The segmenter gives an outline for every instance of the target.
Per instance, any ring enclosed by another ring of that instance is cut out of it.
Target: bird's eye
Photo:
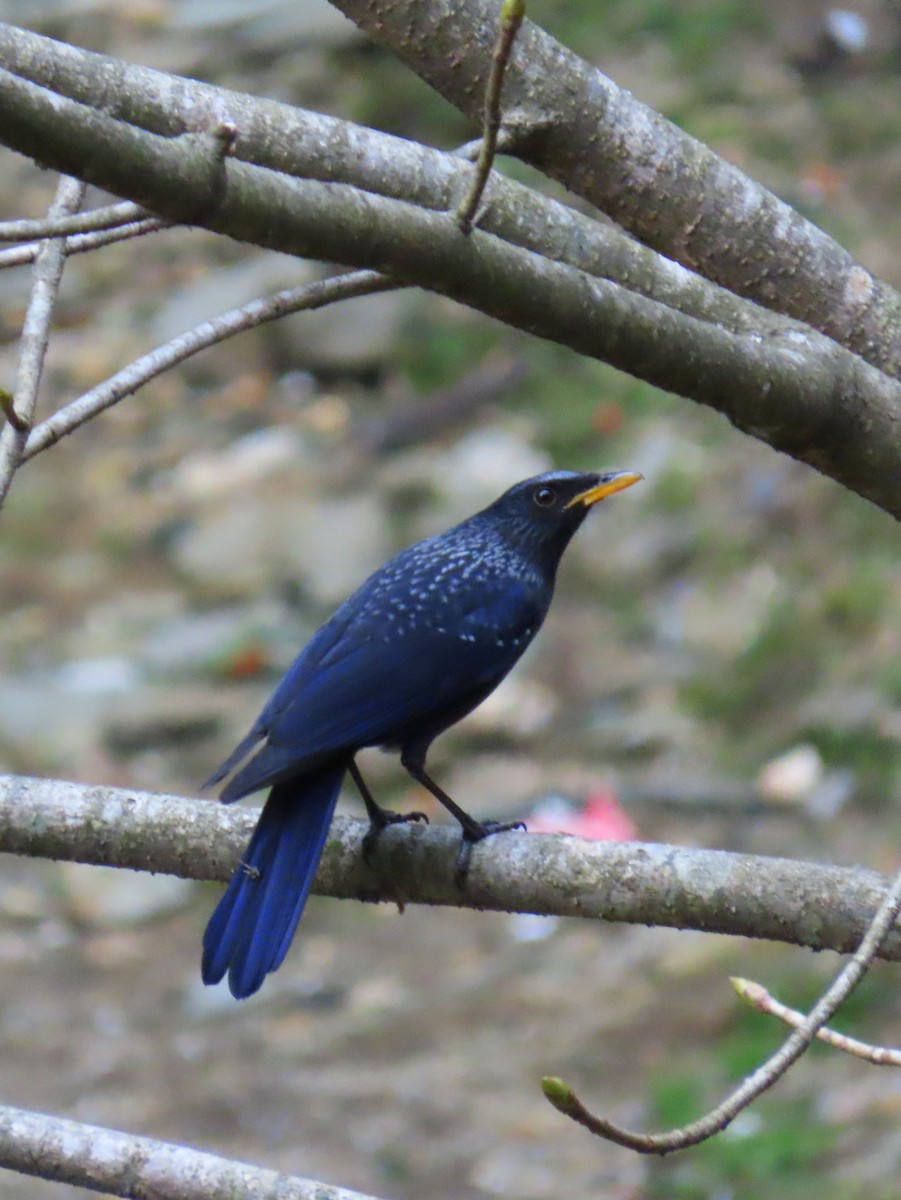
[[[536,504],[541,507],[550,507],[556,500],[556,491],[552,488],[547,486],[543,486],[536,489],[533,495],[533,499]]]

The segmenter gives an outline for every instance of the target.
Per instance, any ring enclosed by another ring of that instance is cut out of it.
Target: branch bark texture
[[[447,211],[410,200],[348,184],[282,173],[281,166],[299,169],[299,158],[321,175],[331,161],[333,179],[355,175],[390,194],[387,174],[360,152],[381,135],[344,128],[344,141],[311,140],[309,122],[321,130],[324,119],[295,113],[295,134],[307,123],[307,141],[272,125],[271,106],[105,59],[7,28],[0,30],[0,58],[24,74],[0,71],[0,138],[49,166],[77,174],[149,208],[171,221],[190,221],[235,238],[293,254],[332,259],[439,292],[519,328],[599,358],[652,383],[716,408],[743,430],[820,469],[897,516],[901,514],[895,467],[901,455],[901,384],[816,332],[763,315],[761,330],[706,319],[529,246],[542,246],[541,232],[512,240],[516,219],[492,232],[485,226],[464,237]],[[648,292],[669,275],[675,292],[693,293],[681,268],[658,258]],[[24,73],[40,71],[52,86],[83,96],[93,87],[95,108],[25,79]],[[185,132],[178,108],[197,98],[193,119],[212,121],[200,131]],[[177,137],[153,133],[129,120],[160,126],[164,112],[181,131]],[[266,166],[239,157],[249,152],[243,114],[255,132],[253,146]],[[749,318],[752,309],[733,297],[731,313]],[[696,294],[704,306],[714,299],[703,287]],[[459,160],[445,156],[454,172],[462,170]],[[437,155],[418,147],[413,156]]]
[[[607,213],[646,244],[736,292],[815,327],[895,376],[901,373],[901,297],[816,226],[743,173],[632,96],[529,20],[520,29],[505,80],[505,105],[513,107],[521,134],[515,153]],[[388,0],[332,0],[333,4],[465,114],[478,121],[498,19],[498,0],[426,0],[410,5]]]
[[[0,1166],[24,1174],[134,1200],[276,1200],[374,1200],[360,1193],[250,1165],[175,1144],[0,1105]]]
[[[24,133],[36,158],[45,140],[52,112],[51,95],[62,96],[123,123],[169,138],[227,123],[236,130],[231,157],[300,178],[351,185],[385,198],[404,200],[437,213],[451,212],[469,187],[473,166],[459,157],[335,118],[177,77],[87,51],[0,23],[0,65],[13,76],[38,86],[31,94],[15,88],[14,79],[4,80],[0,112],[19,110],[23,105],[44,106],[39,126],[29,121]],[[684,312],[734,329],[769,336],[788,331],[793,325],[670,262],[662,265],[658,255],[618,230],[494,173],[478,227],[510,243],[616,282]],[[0,139],[12,143],[12,127],[0,128]]]
[[[590,918],[763,938],[848,953],[857,947],[886,890],[886,879],[875,872],[781,859],[643,843],[600,842],[560,835],[507,834],[475,848],[465,892],[454,881],[458,836],[451,827],[391,827],[381,835],[371,868],[362,860],[361,843],[368,826],[362,820],[335,818],[313,888],[317,894],[368,901],[400,902]],[[53,780],[0,775],[0,851],[174,874],[193,879],[228,880],[260,814],[258,809],[223,807],[217,803]],[[883,958],[901,960],[901,930],[895,930],[881,949]]]

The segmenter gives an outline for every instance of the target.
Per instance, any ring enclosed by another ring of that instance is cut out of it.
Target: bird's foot
[[[416,811],[405,813],[396,813],[373,805],[372,809],[367,806],[370,821],[370,825],[362,841],[362,851],[364,860],[369,866],[372,853],[379,837],[386,827],[397,824],[416,822],[429,823],[429,818],[424,812]]]
[[[462,890],[465,885],[470,866],[473,846],[487,837],[500,833],[511,831],[526,831],[526,824],[520,820],[505,822],[494,820],[487,820],[483,822],[474,822],[472,826],[464,826],[462,838],[455,862],[454,878],[456,886]]]

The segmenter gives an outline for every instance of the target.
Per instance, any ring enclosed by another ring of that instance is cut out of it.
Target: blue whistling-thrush
[[[593,504],[642,478],[634,472],[581,473],[555,470],[514,485],[490,506],[446,532],[413,545],[382,565],[322,626],[292,664],[247,735],[207,782],[219,782],[257,749],[225,786],[220,798],[226,804],[268,786],[271,790],[246,852],[211,917],[204,936],[202,974],[205,984],[219,983],[227,972],[230,990],[237,999],[252,995],[283,961],[301,916],[345,774],[349,770],[366,806],[371,825],[362,847],[367,854],[385,825],[422,816],[389,813],[376,804],[355,763],[353,754],[367,745],[399,749],[403,767],[453,814],[464,831],[457,877],[464,878],[470,847],[484,837],[522,824],[477,821],[458,806],[425,772],[426,754],[434,738],[472,710],[496,688],[524,652],[542,624],[552,598],[557,567],[563,552]]]

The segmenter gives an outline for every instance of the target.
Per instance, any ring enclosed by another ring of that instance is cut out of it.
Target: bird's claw
[[[457,887],[462,890],[465,885],[470,866],[473,846],[488,837],[500,833],[512,831],[527,831],[526,823],[520,820],[506,822],[491,819],[475,824],[471,827],[464,827],[461,841],[455,862],[454,880]]]
[[[484,831],[482,837],[474,839],[474,841],[482,840],[483,837],[492,835],[498,833],[512,831],[526,831],[527,827],[525,822],[520,820],[505,822],[501,822],[497,820],[487,820],[481,823]]]
[[[380,835],[386,827],[397,824],[420,822],[429,825],[429,819],[426,813],[419,811],[415,811],[407,813],[397,813],[379,808],[377,817],[370,813],[370,826],[362,840],[362,852],[365,863],[370,866],[371,855]]]

